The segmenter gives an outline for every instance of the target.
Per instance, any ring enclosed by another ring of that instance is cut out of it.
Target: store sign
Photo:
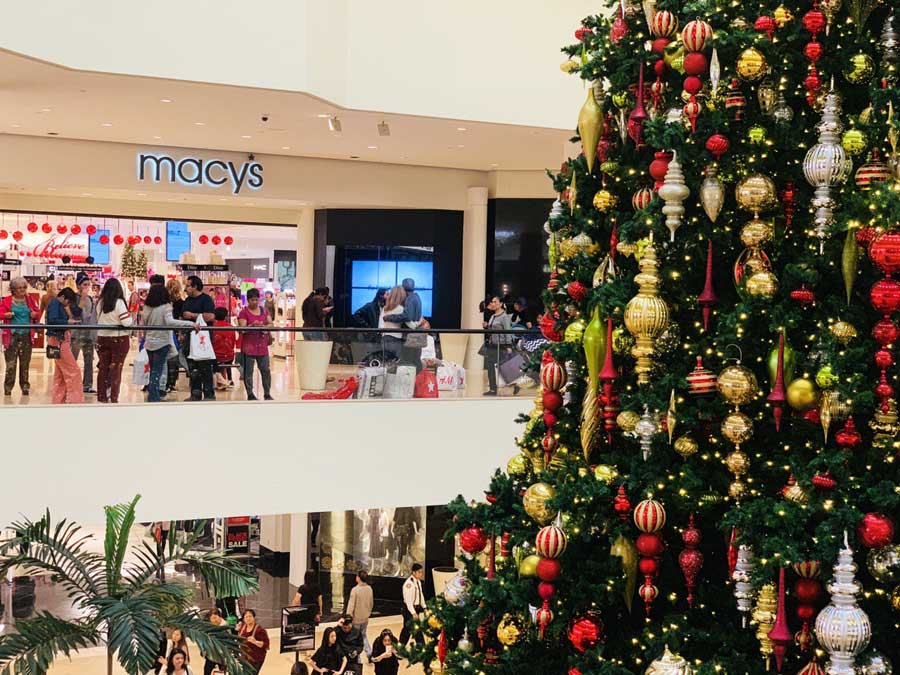
[[[58,260],[66,256],[75,261],[83,261],[88,255],[87,239],[85,235],[58,234],[46,235],[39,233],[23,233],[23,239],[19,242],[14,242],[9,245],[8,251],[18,251],[20,257],[33,258],[37,261]]]
[[[226,529],[225,536],[227,553],[245,554],[249,552],[250,524],[250,517],[247,516],[243,517],[230,517],[226,519]]]
[[[145,181],[178,183],[188,186],[208,186],[216,188],[229,184],[234,195],[238,195],[243,187],[258,191],[263,185],[263,165],[255,161],[246,161],[239,165],[219,159],[206,160],[201,158],[187,157],[176,159],[171,156],[151,153],[137,153],[137,177],[139,181]]]

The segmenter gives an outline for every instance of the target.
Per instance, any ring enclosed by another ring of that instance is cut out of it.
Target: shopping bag
[[[421,353],[421,359],[424,361],[433,361],[437,359],[435,340],[433,336],[429,334],[426,340],[426,344]]]
[[[439,398],[438,383],[434,372],[427,368],[425,368],[415,377],[414,398]]]
[[[385,378],[384,394],[384,398],[389,399],[408,399],[413,397],[415,389],[415,382],[416,374],[415,367],[411,366],[398,366],[395,373],[388,373]]]
[[[455,364],[445,364],[437,367],[436,376],[439,391],[440,390],[448,391],[451,390],[455,390],[458,388],[457,371]]]
[[[215,354],[209,332],[200,330],[192,332],[190,336],[190,346],[189,359],[195,361],[215,360]],[[196,322],[201,326],[207,326],[201,315]]]
[[[149,381],[150,367],[148,352],[144,349],[141,349],[133,361],[133,376],[132,380],[134,384],[142,387],[148,385]]]
[[[372,398],[379,398],[383,396],[385,384],[385,369],[382,367],[367,367],[359,369],[357,377],[358,381],[357,393],[356,397],[359,399]]]
[[[509,386],[515,384],[518,379],[523,375],[522,369],[525,364],[525,358],[520,354],[514,354],[499,364],[498,372],[502,381],[500,386]]]

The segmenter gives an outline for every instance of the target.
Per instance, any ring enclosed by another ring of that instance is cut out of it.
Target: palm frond
[[[160,634],[163,628],[159,602],[150,597],[135,597],[123,598],[103,597],[96,600],[95,605],[98,609],[97,621],[105,623],[107,646],[115,655],[122,668],[129,674],[138,675],[152,669],[156,660]]]
[[[70,598],[83,601],[99,593],[103,582],[102,572],[104,567],[103,557],[86,551],[85,544],[93,538],[89,535],[81,534],[81,526],[63,519],[54,526],[48,512],[38,521],[25,520],[11,524],[17,535],[0,545],[0,576],[14,566],[23,566],[28,570],[50,572],[67,591]]]
[[[100,641],[100,636],[93,623],[82,621],[65,621],[47,613],[40,613],[30,619],[17,622],[18,632],[0,637],[0,674],[5,675],[17,674],[22,675],[44,675],[56,657],[61,656],[70,657],[72,652],[92,645]]]
[[[241,640],[229,626],[215,626],[207,621],[202,620],[195,611],[178,616],[169,618],[168,624],[174,628],[180,628],[186,637],[196,644],[201,654],[207,659],[224,666],[225,671],[231,675],[252,675],[257,671],[241,657]]]
[[[201,577],[209,594],[218,597],[237,597],[255,593],[259,588],[258,580],[254,572],[238,561],[221,552],[193,552],[187,551],[180,558],[180,562],[189,565],[193,573]]]
[[[106,520],[105,547],[106,577],[106,584],[109,593],[116,594],[120,583],[122,567],[128,547],[128,538],[135,520],[135,507],[141,496],[137,495],[128,503],[105,507]]]

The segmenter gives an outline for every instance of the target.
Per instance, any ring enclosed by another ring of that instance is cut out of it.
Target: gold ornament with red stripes
[[[714,34],[712,26],[708,23],[701,20],[697,19],[691,21],[686,24],[682,32],[682,40],[687,51],[692,52],[699,52],[704,50],[708,41],[712,38]]]
[[[656,12],[651,22],[650,29],[654,36],[659,37],[671,37],[677,32],[679,24],[678,19],[672,12],[666,10],[662,10]]]
[[[647,208],[652,200],[653,196],[653,192],[650,188],[645,186],[635,191],[632,197],[632,205],[635,211],[639,211]]]
[[[821,566],[821,562],[814,560],[806,560],[808,561],[798,562],[793,564],[793,569],[800,577],[812,579],[817,577],[819,574]]]
[[[542,438],[542,447],[544,452],[552,455],[555,451],[558,445],[558,441],[556,437],[550,431]]]
[[[650,499],[639,502],[634,510],[634,521],[639,530],[645,533],[654,533],[659,531],[664,527],[666,520],[666,515],[664,507],[657,501]]]
[[[535,543],[536,549],[539,554],[546,558],[557,558],[563,554],[567,546],[567,538],[562,528],[555,524],[542,527],[536,536]]]
[[[546,361],[541,368],[541,381],[544,391],[560,391],[565,385],[567,381],[567,374],[564,366],[554,359]]]

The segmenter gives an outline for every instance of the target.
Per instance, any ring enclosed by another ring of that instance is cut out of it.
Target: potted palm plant
[[[202,619],[193,607],[191,589],[175,581],[166,581],[162,572],[168,563],[187,565],[204,583],[210,594],[219,597],[239,597],[258,590],[256,576],[238,562],[218,552],[204,552],[193,550],[205,524],[201,521],[193,532],[178,542],[173,536],[161,550],[145,542],[129,546],[129,535],[134,525],[138,495],[129,503],[105,507],[106,521],[103,555],[90,550],[91,535],[84,533],[80,525],[63,519],[53,523],[49,511],[36,521],[26,519],[11,525],[17,536],[0,544],[0,576],[17,567],[26,574],[47,573],[66,591],[80,617],[69,620],[44,611],[16,623],[17,632],[0,637],[0,674],[44,675],[54,660],[87,647],[105,645],[107,653],[107,675],[112,675],[115,660],[130,675],[143,675],[154,668],[160,634],[167,627],[180,628],[208,659],[223,664],[230,675],[249,675],[255,671],[242,659],[240,639],[227,627],[218,627]]]

